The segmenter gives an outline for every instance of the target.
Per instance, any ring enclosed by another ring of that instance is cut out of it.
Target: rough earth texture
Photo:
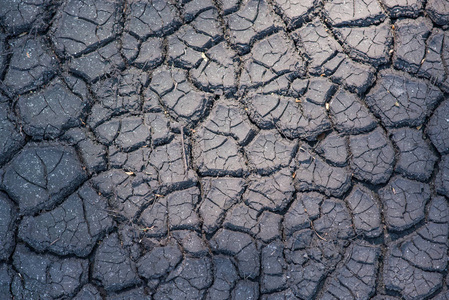
[[[0,0],[0,299],[94,299],[204,299],[263,300],[298,299],[449,299],[448,253],[449,216],[449,0]]]

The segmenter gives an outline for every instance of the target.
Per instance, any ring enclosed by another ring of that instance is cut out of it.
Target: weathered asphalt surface
[[[449,99],[449,2],[445,0],[261,0],[183,0],[115,0],[0,0],[0,299],[385,299],[448,299]]]

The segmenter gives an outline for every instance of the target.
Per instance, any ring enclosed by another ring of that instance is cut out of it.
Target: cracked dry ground
[[[449,207],[449,1],[445,0],[226,0],[145,0],[0,0],[0,299],[415,299],[449,299],[448,253]]]

